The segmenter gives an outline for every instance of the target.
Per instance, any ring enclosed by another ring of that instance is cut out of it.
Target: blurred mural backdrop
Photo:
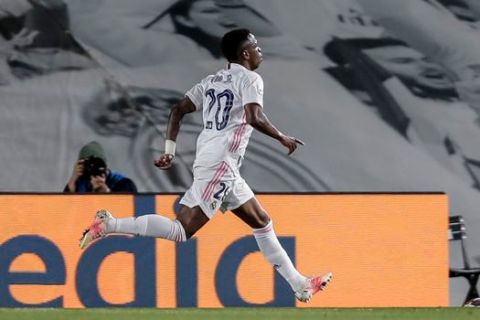
[[[443,191],[448,195],[450,215],[464,215],[469,231],[470,254],[475,262],[480,262],[480,98],[480,5],[474,0],[150,0],[1,0],[0,8],[0,192],[61,192],[70,176],[80,148],[91,140],[98,140],[106,149],[109,167],[123,172],[133,179],[141,192],[184,192],[192,180],[191,167],[194,156],[195,140],[202,124],[200,114],[192,114],[185,119],[178,143],[176,164],[172,171],[162,172],[153,167],[153,160],[163,149],[165,128],[170,107],[197,81],[225,64],[219,50],[220,37],[229,29],[247,27],[258,37],[265,59],[258,71],[265,80],[265,111],[279,128],[304,140],[307,145],[288,158],[280,145],[258,134],[253,135],[242,170],[245,178],[256,192],[366,192]],[[450,303],[455,306],[462,302],[468,287],[465,280],[450,280]],[[450,249],[450,265],[460,265],[460,251]]]

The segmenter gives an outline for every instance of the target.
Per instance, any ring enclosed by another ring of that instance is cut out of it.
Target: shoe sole
[[[102,209],[102,210],[97,211],[95,215],[95,219],[101,219],[103,223],[106,219],[113,218],[113,216],[106,210]],[[80,248],[83,249],[92,241],[90,234],[90,231],[89,231],[85,233],[80,242]]]
[[[87,232],[83,237],[80,242],[80,248],[83,249],[87,246],[90,241],[89,237],[90,233],[91,232]]]

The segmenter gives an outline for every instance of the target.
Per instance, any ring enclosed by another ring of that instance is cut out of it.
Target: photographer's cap
[[[96,141],[92,141],[90,142],[84,146],[82,148],[79,153],[78,159],[84,159],[88,158],[92,156],[102,159],[105,163],[106,164],[107,163],[106,154],[102,146]]]

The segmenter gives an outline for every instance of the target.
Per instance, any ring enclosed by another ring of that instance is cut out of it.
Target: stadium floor
[[[199,319],[203,320],[214,319],[224,320],[233,319],[237,320],[242,319],[254,320],[289,319],[300,320],[307,319],[350,320],[348,319],[363,320],[380,319],[384,320],[395,319],[408,320],[412,319],[419,320],[447,320],[480,319],[480,309],[476,308],[360,308],[342,308],[338,309],[324,308],[310,308],[306,309],[296,308],[240,308],[206,309],[187,308],[179,309],[154,309],[134,308],[122,309],[118,308],[86,309],[40,309],[18,308],[0,309],[0,320],[69,320],[73,319],[104,320],[139,319],[143,320],[156,319],[186,319],[190,320]]]

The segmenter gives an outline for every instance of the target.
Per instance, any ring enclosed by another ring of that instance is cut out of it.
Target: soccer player
[[[304,145],[301,140],[281,133],[267,118],[263,112],[263,79],[255,71],[262,61],[262,53],[253,34],[248,29],[237,29],[226,33],[222,38],[221,49],[228,62],[226,68],[206,77],[187,92],[184,98],[172,108],[168,121],[165,151],[154,164],[161,169],[171,168],[175,156],[176,140],[183,115],[199,110],[203,111],[203,121],[204,127],[197,140],[196,158],[193,165],[194,177],[193,183],[180,202],[182,207],[175,221],[156,214],[144,215],[139,217],[116,219],[106,210],[98,211],[94,221],[84,234],[79,247],[84,248],[93,241],[111,233],[121,233],[157,237],[179,242],[187,240],[209,221],[219,208],[223,211],[230,210],[253,229],[253,233],[261,252],[290,285],[297,299],[307,303],[315,293],[326,288],[332,278],[332,274],[327,272],[324,276],[306,277],[297,271],[287,254],[280,244],[274,231],[271,218],[258,202],[249,186],[240,175],[239,170],[253,128],[277,140],[288,149],[288,154],[294,152],[299,144]]]

